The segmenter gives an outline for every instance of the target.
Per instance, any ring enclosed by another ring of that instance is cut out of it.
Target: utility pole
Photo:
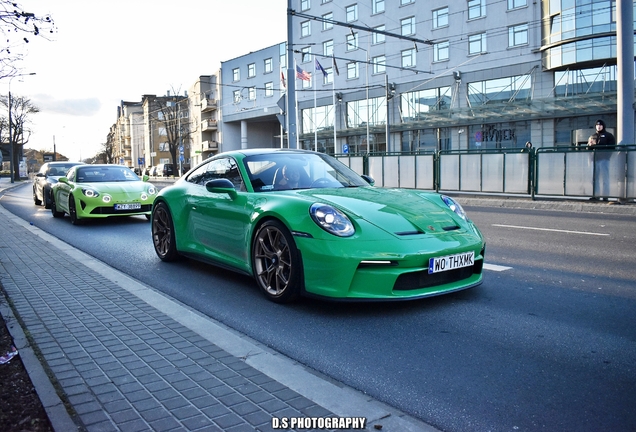
[[[287,109],[288,131],[288,148],[298,148],[297,135],[296,105],[295,84],[296,77],[295,66],[293,59],[294,50],[293,49],[293,20],[294,12],[292,8],[292,0],[288,0],[287,19],[287,83],[288,87],[287,96]]]

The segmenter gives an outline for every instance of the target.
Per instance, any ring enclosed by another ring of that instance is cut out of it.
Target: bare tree
[[[0,0],[0,28],[5,38],[5,45],[0,47],[0,79],[6,77],[15,76],[18,72],[16,62],[22,59],[22,55],[19,51],[18,47],[29,42],[30,35],[46,38],[56,31],[52,17],[49,15],[40,15],[24,10],[20,4],[9,0]]]
[[[10,154],[12,150],[13,158],[14,178],[19,179],[19,158],[22,153],[23,146],[29,142],[31,131],[28,126],[31,121],[30,115],[40,112],[39,108],[32,103],[31,100],[25,97],[17,97],[13,95],[2,95],[0,103],[9,114],[10,118],[4,117],[0,120],[0,141],[6,144],[9,149]]]
[[[107,136],[107,140],[102,146],[102,152],[99,154],[104,158],[104,163],[113,164],[115,160],[115,151],[116,147],[115,132],[111,131]]]
[[[155,99],[157,115],[157,120],[161,126],[166,132],[166,141],[168,144],[174,170],[176,171],[179,165],[178,160],[179,147],[183,145],[184,142],[189,141],[191,132],[189,116],[188,100],[187,96],[180,96],[173,89],[172,96],[159,97]]]

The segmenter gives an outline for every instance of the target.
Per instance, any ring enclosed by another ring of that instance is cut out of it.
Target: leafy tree
[[[13,158],[14,178],[19,179],[19,158],[22,153],[23,146],[29,142],[31,131],[28,126],[31,121],[30,115],[40,112],[39,108],[32,103],[29,98],[12,95],[9,102],[9,95],[2,95],[0,103],[3,107],[5,112],[9,112],[9,103],[12,105],[10,110],[11,120],[3,116],[0,120],[0,141],[3,143],[8,143],[9,148],[13,148]]]
[[[0,0],[0,28],[5,38],[5,45],[0,47],[0,79],[16,75],[18,70],[15,63],[23,58],[18,48],[25,43],[29,43],[29,37],[33,36],[46,38],[56,31],[52,17],[49,15],[41,15],[27,11],[18,3],[8,0]]]

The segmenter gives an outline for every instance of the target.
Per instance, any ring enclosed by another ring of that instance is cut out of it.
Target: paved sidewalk
[[[270,431],[276,419],[294,419],[363,417],[366,421],[366,430],[401,431],[436,431],[431,427],[349,388],[323,378],[299,364],[175,301],[60,241],[5,210],[0,199],[0,282],[7,296],[0,295],[0,312],[7,322],[19,352],[54,427],[58,432],[79,431]],[[3,178],[0,188],[20,185],[9,185]],[[319,429],[300,427],[296,430]]]

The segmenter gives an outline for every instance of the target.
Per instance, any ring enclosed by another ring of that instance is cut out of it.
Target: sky
[[[121,101],[138,102],[144,94],[164,95],[170,90],[187,91],[200,75],[215,74],[225,61],[284,42],[287,34],[287,0],[113,0],[103,1],[81,0],[18,0],[24,10],[40,15],[51,14],[57,30],[48,40],[32,36],[20,51],[26,55],[19,65],[20,73],[33,75],[13,78],[10,83],[11,95],[28,97],[41,111],[32,116],[32,134],[25,148],[53,151],[54,142],[57,152],[75,161],[93,156],[101,150],[111,126],[117,121],[117,108]],[[8,78],[0,81],[0,93],[7,94],[9,89]]]

